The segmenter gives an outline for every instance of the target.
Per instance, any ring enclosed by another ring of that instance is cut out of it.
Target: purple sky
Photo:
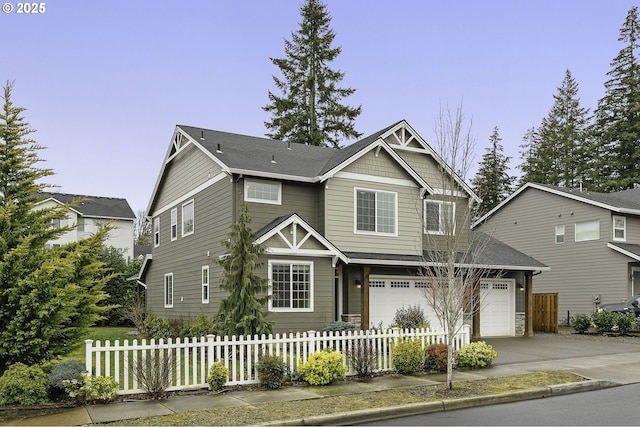
[[[46,181],[69,193],[126,198],[135,212],[146,208],[176,123],[263,137],[268,114],[262,111],[269,90],[274,90],[272,75],[281,75],[268,57],[284,57],[284,43],[299,26],[302,0],[64,1],[46,1],[44,14],[16,14],[17,1],[9,1],[15,11],[0,14],[0,38],[3,42],[0,64],[0,83],[15,79],[13,104],[27,108],[25,118],[36,131],[35,140],[48,148],[39,154],[56,173]],[[365,136],[404,118],[429,142],[434,139],[434,128],[441,104],[462,105],[466,116],[473,119],[472,132],[477,141],[475,162],[480,161],[494,126],[498,126],[506,154],[513,157],[512,166],[519,164],[519,146],[528,127],[538,126],[549,111],[567,68],[580,85],[581,105],[592,110],[603,95],[603,85],[612,60],[623,46],[617,39],[627,13],[637,0],[470,1],[440,0],[326,0],[341,54],[331,67],[346,72],[342,85],[358,89],[345,103],[364,107],[355,128]]]

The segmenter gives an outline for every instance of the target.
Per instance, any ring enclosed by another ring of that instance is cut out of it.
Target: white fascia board
[[[78,214],[83,218],[88,218],[99,219],[112,220],[131,221],[135,221],[135,218],[129,217],[116,217],[100,215],[90,215]]]
[[[268,172],[253,170],[240,169],[234,168],[230,168],[228,173],[240,175],[255,177],[276,179],[286,181],[292,181],[299,182],[312,183],[319,182],[318,177],[307,177],[277,173]]]
[[[611,243],[607,243],[607,247],[611,249],[629,257],[638,261],[640,261],[640,256],[638,256],[638,255],[628,251]]]

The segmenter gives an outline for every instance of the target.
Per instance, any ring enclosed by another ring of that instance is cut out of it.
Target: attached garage
[[[377,326],[381,324],[385,327],[392,324],[397,309],[417,305],[422,308],[427,319],[433,327],[438,327],[439,323],[432,308],[428,306],[423,292],[427,285],[426,280],[413,277],[371,275],[369,279],[369,313],[371,325]],[[515,336],[515,279],[485,279],[480,282],[480,298],[481,302],[480,317],[480,332],[482,336]]]

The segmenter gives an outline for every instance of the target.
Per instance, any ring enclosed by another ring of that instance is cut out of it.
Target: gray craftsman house
[[[268,249],[259,273],[269,280],[271,298],[267,308],[278,332],[320,330],[333,320],[349,321],[365,327],[391,324],[396,310],[404,305],[421,305],[429,315],[422,292],[426,280],[418,272],[429,263],[430,248],[425,237],[443,234],[444,216],[462,218],[471,203],[477,202],[477,197],[466,184],[453,175],[456,189],[447,196],[441,185],[449,167],[405,121],[400,121],[342,149],[311,146],[180,125],[175,129],[146,212],[153,224],[153,247],[140,272],[140,282],[146,286],[148,308],[160,317],[175,318],[216,313],[224,293],[219,286],[222,275],[217,261],[226,253],[221,241],[226,240],[243,203],[248,205],[256,240]],[[481,263],[496,274],[481,283],[484,305],[473,321],[474,335],[516,335],[532,331],[526,320],[533,273],[549,269],[545,265],[482,233],[471,234],[469,227],[460,226],[454,231],[462,236],[461,254],[480,241],[489,244]],[[431,325],[438,325],[432,315]]]
[[[486,232],[515,248],[532,256],[551,267],[551,271],[536,278],[536,292],[553,292],[559,294],[559,313],[561,322],[579,313],[592,313],[599,303],[619,302],[640,293],[640,188],[610,193],[600,193],[532,183],[527,183],[474,224],[474,229]]]

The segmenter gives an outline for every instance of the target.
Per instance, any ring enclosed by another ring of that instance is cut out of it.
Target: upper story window
[[[626,241],[626,217],[622,216],[613,216],[613,240],[618,241]]]
[[[430,234],[444,234],[450,231],[453,235],[455,232],[455,203],[446,201],[434,200],[425,200],[424,211],[424,223],[425,233]]]
[[[158,247],[160,243],[160,219],[161,218],[157,217],[154,219],[153,226],[154,246],[154,247]]]
[[[245,179],[244,184],[244,197],[245,201],[250,202],[273,204],[281,205],[281,200],[282,186],[280,182],[267,181],[263,180],[257,180]]]
[[[555,243],[557,244],[561,244],[565,242],[565,225],[558,225],[556,226],[555,227]]]
[[[269,311],[304,311],[309,312],[313,311],[313,262],[287,261],[270,261],[268,274],[270,283],[270,288]]]
[[[371,190],[355,188],[355,231],[358,233],[367,233],[393,235],[397,235],[397,193]]]
[[[183,237],[194,233],[194,201],[192,200],[182,205],[182,235]]]
[[[178,235],[177,228],[177,208],[173,208],[170,213],[171,225],[171,239],[172,241],[177,239]]]
[[[591,221],[577,223],[575,225],[575,241],[577,242],[581,241],[596,240],[600,238],[599,220]]]

